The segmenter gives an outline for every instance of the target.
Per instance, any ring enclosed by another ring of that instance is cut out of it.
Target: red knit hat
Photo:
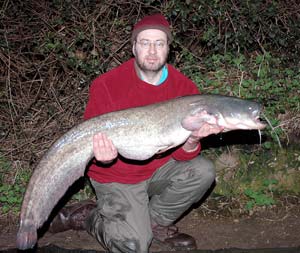
[[[161,14],[155,14],[147,16],[146,16],[136,23],[133,29],[131,40],[133,42],[134,42],[139,32],[140,32],[147,29],[158,29],[166,33],[169,43],[172,41],[172,37],[169,24],[165,17]]]

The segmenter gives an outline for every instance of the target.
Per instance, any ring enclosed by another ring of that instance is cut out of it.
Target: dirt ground
[[[187,233],[195,237],[197,241],[198,249],[209,250],[236,248],[244,249],[267,248],[299,248],[300,253],[300,204],[298,199],[293,205],[289,204],[271,208],[263,209],[256,211],[251,215],[236,215],[233,209],[230,216],[230,210],[208,210],[209,208],[194,209],[177,223],[180,231]],[[54,245],[64,248],[71,249],[87,249],[101,251],[102,249],[98,242],[84,231],[73,231],[68,231],[55,234],[46,233],[39,239],[39,246]],[[0,250],[15,248],[15,239],[17,228],[15,223],[2,218],[0,221]],[[163,251],[167,250],[158,245],[153,243],[151,247],[151,252]]]

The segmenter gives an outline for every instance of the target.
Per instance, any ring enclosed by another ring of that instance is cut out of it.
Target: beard
[[[161,61],[157,61],[152,63],[147,61],[147,56],[145,60],[141,59],[138,57],[136,57],[136,63],[137,65],[142,71],[147,72],[152,72],[156,73],[160,71],[165,65],[167,61],[167,59],[166,58]]]

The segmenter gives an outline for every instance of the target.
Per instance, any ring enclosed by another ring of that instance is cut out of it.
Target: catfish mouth
[[[248,130],[260,130],[265,128],[267,126],[266,125],[261,119],[259,116],[260,115],[253,117],[244,117],[241,115],[237,115],[240,117],[227,117],[221,118],[218,120],[218,124],[223,127],[224,127],[224,131],[235,130],[235,129]]]
[[[259,117],[261,116],[258,116],[253,120],[257,126],[258,131],[259,130],[263,129],[268,125]]]
[[[266,126],[267,125],[263,123],[259,117],[256,118],[251,120],[244,120],[246,121],[241,123],[241,129],[254,129],[261,130],[265,128]],[[244,128],[242,128],[243,125]]]

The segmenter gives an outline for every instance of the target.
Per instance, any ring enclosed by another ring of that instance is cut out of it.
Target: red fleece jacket
[[[186,95],[200,94],[195,84],[172,66],[167,64],[168,72],[168,77],[163,83],[157,86],[152,85],[140,80],[136,73],[134,66],[134,59],[131,59],[118,67],[100,76],[94,80],[90,88],[90,97],[85,111],[84,118],[87,119],[103,114],[114,111],[134,107],[146,105]],[[127,184],[134,184],[150,178],[157,169],[166,163],[171,157],[177,160],[190,160],[196,157],[200,151],[200,144],[198,148],[195,152],[186,152],[180,147],[176,149],[171,153],[165,156],[159,156],[152,159],[148,162],[126,161],[120,157],[110,166],[103,166],[95,161],[90,166],[88,172],[88,176],[94,180],[103,183],[117,182]]]

